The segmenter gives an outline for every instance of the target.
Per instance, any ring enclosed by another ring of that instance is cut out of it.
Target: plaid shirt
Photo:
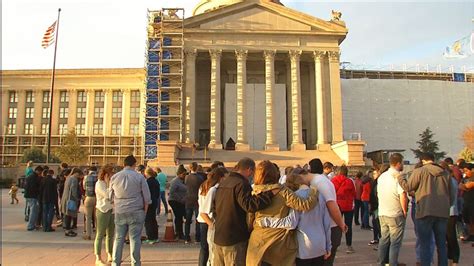
[[[85,193],[85,196],[91,197],[95,197],[96,196],[95,191],[95,185],[97,181],[98,177],[96,172],[90,171],[86,177],[84,177],[83,184],[84,189]]]

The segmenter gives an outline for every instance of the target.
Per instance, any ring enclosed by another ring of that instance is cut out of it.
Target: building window
[[[34,102],[34,92],[32,91],[27,91],[26,94],[26,101],[27,103],[31,103]]]
[[[120,107],[113,107],[112,110],[112,118],[121,118],[121,116],[122,108]]]
[[[32,135],[33,133],[33,124],[25,124],[24,133],[26,135]]]
[[[17,117],[17,108],[15,107],[10,107],[8,113],[8,117],[11,119],[16,119]]]
[[[103,134],[103,124],[94,124],[93,127],[93,134],[95,135],[99,135]]]
[[[49,128],[49,124],[42,124],[41,127],[41,134],[44,135],[48,134]]]
[[[81,107],[77,108],[77,117],[78,119],[82,118],[86,118],[86,108],[84,107]]]
[[[85,91],[78,91],[77,98],[78,96],[77,101],[80,102],[86,102],[87,100],[87,95]]]
[[[9,102],[12,103],[16,103],[18,102],[18,98],[17,93],[16,91],[11,91],[9,94]]]
[[[50,102],[50,91],[43,91],[43,102],[46,103]]]
[[[8,124],[7,130],[7,134],[14,135],[16,134],[16,124]]]
[[[132,107],[130,110],[130,117],[133,118],[139,118],[140,114],[140,108],[138,107]]]
[[[138,91],[132,91],[131,94],[131,101],[134,102],[140,102],[140,92]]]
[[[96,91],[95,94],[95,102],[104,102],[104,92],[102,91]]]
[[[49,118],[49,113],[50,115],[49,109],[50,111],[49,107],[43,107],[42,114],[42,118]]]
[[[94,110],[95,108],[94,113],[94,118],[103,118],[104,116],[104,108],[102,107],[95,107]]]
[[[85,124],[77,124],[75,128],[76,130],[76,134],[79,135],[85,135]]]
[[[61,106],[60,111],[59,117],[62,118],[68,118],[68,108],[66,107],[62,107]]]
[[[121,128],[121,124],[112,124],[112,135],[120,135]]]
[[[26,111],[25,116],[25,118],[29,119],[33,119],[34,117],[34,108],[30,107],[27,107],[25,111]]]
[[[66,135],[68,133],[67,124],[59,124],[59,134],[64,135]]]
[[[113,101],[114,102],[121,102],[122,94],[120,91],[113,91],[112,95]]]
[[[68,91],[60,91],[60,102],[66,103],[69,102],[69,95]]]
[[[130,134],[133,135],[138,135],[139,133],[139,125],[137,124],[131,124],[130,127]]]

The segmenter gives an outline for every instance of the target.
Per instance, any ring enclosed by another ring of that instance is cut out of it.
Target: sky
[[[43,49],[40,43],[45,30],[56,20],[58,7],[62,8],[60,24],[57,58],[57,68],[132,68],[144,66],[147,9],[158,9],[164,7],[184,7],[189,17],[198,0],[83,0],[2,0],[2,69],[48,69],[52,67],[53,48]],[[398,69],[405,68],[409,70],[440,69],[447,72],[452,65],[458,71],[474,72],[474,55],[465,59],[445,59],[442,55],[446,46],[461,38],[470,34],[474,29],[474,1],[350,1],[280,0],[286,6],[329,21],[332,9],[340,11],[350,33],[341,46],[341,61],[348,62],[352,68],[379,69]]]

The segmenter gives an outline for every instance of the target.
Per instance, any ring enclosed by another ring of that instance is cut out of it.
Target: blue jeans
[[[362,215],[363,213],[362,225],[363,227],[368,228],[369,226],[369,202],[367,201],[363,201],[363,210]]]
[[[113,248],[113,260],[112,265],[117,266],[121,266],[123,247],[127,231],[128,231],[130,242],[130,249],[131,265],[141,266],[140,249],[141,251],[141,236],[144,224],[145,218],[145,212],[142,210],[134,212],[128,213],[115,213],[115,236]]]
[[[421,242],[418,236],[418,228],[419,226],[417,222],[417,219],[415,219],[416,211],[416,204],[414,200],[412,200],[411,217],[414,225],[414,229],[416,237],[415,251],[416,257],[416,261],[419,262],[421,261]],[[434,247],[435,245],[434,235],[432,234],[431,240],[430,243],[430,254],[431,262],[433,262]]]
[[[43,203],[42,216],[43,214],[43,231],[51,231],[52,229],[52,227],[51,227],[54,215],[54,211],[55,205],[54,203]]]
[[[387,262],[391,265],[398,265],[398,258],[402,243],[406,219],[402,216],[395,217],[379,216],[380,225],[381,229],[381,237],[379,241],[378,259],[378,263],[382,265],[387,263],[385,260],[388,254],[389,261]]]
[[[430,251],[430,245],[433,233],[434,235],[437,248],[438,258],[438,265],[443,266],[448,266],[447,250],[446,241],[447,223],[448,219],[439,217],[427,216],[417,220],[418,226],[418,238],[420,239],[421,249],[420,248],[421,256],[421,262],[420,260],[422,266],[427,266],[431,265],[432,258],[432,254]]]
[[[352,225],[354,212],[352,211],[349,211],[345,212],[341,212],[342,215],[344,219],[344,221],[348,228],[347,232],[345,233],[346,245],[348,246],[352,246]]]
[[[27,228],[29,230],[34,230],[36,227],[36,223],[38,219],[39,211],[39,202],[37,199],[33,198],[26,198],[26,200],[28,207],[29,211],[28,218],[29,218]]]
[[[200,227],[200,233],[201,237],[199,259],[199,266],[205,266],[208,264],[209,256],[209,246],[207,240],[208,228],[208,224],[206,223],[199,223]]]
[[[165,214],[169,213],[168,212],[168,205],[166,199],[166,191],[160,191],[160,198],[162,203],[163,203],[165,210]],[[161,212],[161,204],[159,201],[157,208],[157,214],[158,216]]]
[[[186,211],[185,209],[186,214],[185,219],[186,217],[185,226],[185,238],[188,242],[189,241],[191,240],[190,235],[190,229],[192,222],[194,213],[195,223],[195,237],[197,242],[201,241],[199,224],[197,221],[197,216],[199,215],[198,206],[190,208],[186,207]]]

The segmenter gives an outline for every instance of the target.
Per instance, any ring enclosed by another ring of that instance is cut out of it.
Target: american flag
[[[56,28],[57,21],[55,21],[46,31],[43,37],[42,42],[42,46],[45,50],[47,48],[52,44],[53,44],[55,40],[55,36]]]

